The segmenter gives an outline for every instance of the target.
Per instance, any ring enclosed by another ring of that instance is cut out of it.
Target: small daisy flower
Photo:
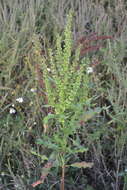
[[[87,71],[86,69],[87,74],[93,73],[93,68],[91,67],[87,67]]]
[[[17,111],[13,108],[10,108],[9,113],[11,114],[15,114],[16,112]]]
[[[23,102],[23,98],[21,97],[20,97],[16,99],[17,102],[22,103]]]

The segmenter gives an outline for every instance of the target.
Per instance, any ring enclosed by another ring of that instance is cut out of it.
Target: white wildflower
[[[46,70],[50,72],[52,70],[50,68],[46,68],[48,69]]]
[[[13,108],[10,108],[9,113],[11,114],[15,114],[16,112],[17,111]]]
[[[86,69],[87,74],[93,73],[93,68],[91,67],[87,67],[87,71]]]
[[[5,173],[3,172],[2,171],[1,176],[5,176]]]
[[[17,102],[22,103],[23,102],[23,98],[21,97],[20,97],[16,99]]]
[[[32,127],[29,127],[29,131],[33,130],[32,129]]]
[[[30,91],[34,93],[35,91],[36,93],[36,89],[35,88],[31,88]]]
[[[14,184],[14,185],[17,189],[19,186],[18,184]]]

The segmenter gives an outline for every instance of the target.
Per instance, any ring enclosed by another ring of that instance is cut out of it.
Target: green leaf
[[[56,118],[56,115],[54,114],[49,114],[45,117],[44,118],[43,120],[44,124],[48,124],[48,122],[51,118],[52,119]]]
[[[93,163],[92,162],[88,162],[82,161],[84,162],[76,162],[70,165],[70,166],[80,168],[92,168],[93,167]]]
[[[45,155],[41,155],[38,153],[34,151],[29,151],[34,155],[40,157],[43,161],[45,160],[49,160],[48,159]]]
[[[77,153],[83,153],[89,150],[88,149],[88,148],[81,147],[77,149],[74,149],[74,152]]]
[[[97,114],[99,114],[102,110],[102,108],[98,107],[92,110],[90,110],[86,112],[82,115],[81,120],[84,120],[82,121],[86,122],[91,119]]]
[[[48,108],[52,106],[50,105],[46,104],[48,105],[44,105],[41,107]]]
[[[78,135],[76,140],[73,140],[72,138],[73,145],[76,147],[72,149],[72,152],[76,153],[80,153],[78,152],[82,153],[88,151],[88,148],[86,148],[82,146],[81,147],[81,143],[79,138]]]
[[[51,141],[49,138],[45,138],[42,140],[43,139],[39,139],[37,140],[37,144],[38,144],[42,145],[50,149],[54,150],[58,150],[59,148],[60,147],[56,144],[52,142],[52,138]]]

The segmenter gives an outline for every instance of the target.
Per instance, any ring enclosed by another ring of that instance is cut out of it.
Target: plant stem
[[[64,190],[64,184],[65,172],[65,165],[62,166],[62,171],[61,182],[61,186],[60,190]]]

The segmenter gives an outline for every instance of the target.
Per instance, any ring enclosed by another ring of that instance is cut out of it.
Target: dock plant
[[[47,103],[41,107],[46,107],[48,110],[47,115],[44,117],[43,122],[44,132],[43,130],[42,138],[37,140],[37,143],[48,149],[48,154],[50,166],[50,170],[53,167],[58,167],[62,168],[61,186],[61,190],[65,189],[64,188],[64,180],[65,170],[68,166],[77,167],[92,167],[93,163],[79,162],[71,163],[72,157],[75,157],[76,154],[86,152],[88,148],[81,145],[81,141],[78,134],[78,129],[81,127],[80,122],[85,122],[88,120],[101,110],[99,108],[93,109],[95,110],[90,109],[90,104],[91,100],[89,83],[90,85],[90,74],[86,71],[90,64],[90,60],[86,56],[80,64],[79,60],[80,56],[80,45],[76,50],[74,55],[72,56],[73,43],[72,28],[72,21],[73,15],[71,12],[68,16],[67,23],[64,32],[61,36],[57,34],[56,39],[56,46],[55,50],[51,49],[48,50],[48,56],[42,55],[40,54],[41,50],[39,50],[39,41],[37,37],[38,36],[34,36],[35,45],[33,51],[34,51],[35,59],[40,60],[41,65],[43,73],[43,77],[44,89]],[[32,185],[36,187],[37,182]],[[42,179],[43,177],[42,184],[44,180],[43,174]],[[45,165],[43,169],[45,171]],[[39,179],[39,183],[42,181]]]

